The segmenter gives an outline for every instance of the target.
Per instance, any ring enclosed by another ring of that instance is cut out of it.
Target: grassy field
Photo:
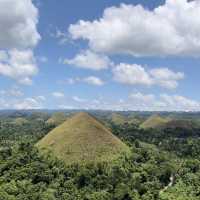
[[[47,151],[51,151],[55,156],[65,161],[66,164],[78,163],[83,163],[92,161],[109,161],[114,159],[118,157],[121,153],[129,151],[129,148],[120,140],[115,136],[103,125],[93,117],[86,113],[78,113],[64,122],[64,123],[53,130],[40,141],[37,144],[38,147]]]

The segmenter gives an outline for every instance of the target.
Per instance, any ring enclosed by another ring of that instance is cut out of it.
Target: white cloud
[[[31,0],[1,0],[0,3],[0,49],[24,48],[34,47],[38,42],[40,40],[40,36],[38,32],[36,27],[38,22],[38,10],[33,4]]]
[[[4,98],[0,98],[0,109],[10,109],[10,105],[9,104]]]
[[[199,111],[200,109],[200,102],[192,99],[190,99],[186,97],[178,95],[172,95],[172,96],[165,94],[163,94],[160,96],[161,100],[165,102],[167,106],[168,107],[172,110],[176,110],[193,111]]]
[[[89,76],[87,77],[82,77],[84,78],[77,77],[73,78],[69,78],[65,81],[61,81],[64,83],[66,83],[72,85],[78,83],[86,83],[92,85],[101,86],[105,84],[105,83],[101,78],[94,76]]]
[[[158,85],[169,89],[173,89],[177,88],[178,84],[178,81],[184,78],[184,73],[180,72],[175,72],[166,68],[155,68],[149,71],[140,65],[134,64],[128,64],[122,63],[113,68],[113,77],[115,81],[125,84],[134,85],[138,84],[147,86]]]
[[[105,109],[110,110],[108,109],[115,110],[127,110],[148,111],[200,111],[200,101],[198,101],[179,95],[172,95],[162,94],[157,96],[153,94],[145,94],[138,92],[130,94],[128,99],[122,101],[117,101],[113,102],[104,100],[100,105],[101,105],[100,109]]]
[[[57,107],[60,109],[64,109],[73,110],[78,108],[76,106],[64,105],[62,104]]]
[[[45,102],[46,98],[43,96],[28,97],[24,97],[25,95],[20,89],[19,87],[15,86],[12,87],[12,88],[5,90],[1,90],[0,93],[0,109],[19,109],[17,110],[26,109],[39,109],[43,108],[43,103]]]
[[[59,44],[62,45],[68,42],[71,42],[71,39],[69,38],[69,34],[60,30],[57,28],[55,33],[52,34],[53,37],[57,39],[59,39]]]
[[[34,98],[26,98],[21,101],[17,101],[13,106],[14,109],[19,109],[17,110],[26,109],[40,109],[41,107],[41,105],[39,101],[38,101]]]
[[[32,76],[36,75],[38,71],[38,70],[33,53],[31,50],[26,50],[20,51],[16,49],[14,49],[9,51],[8,50],[8,54],[6,51],[2,51],[6,55],[0,61],[0,75],[3,75],[11,78],[17,81],[22,84],[30,85],[32,82]]]
[[[66,83],[72,85],[81,81],[81,78],[77,77],[73,78],[67,78],[66,81],[62,81],[61,83]]]
[[[84,77],[83,81],[89,84],[100,86],[104,85],[104,82],[99,78],[94,76],[90,76],[85,78]]]
[[[178,81],[183,79],[185,77],[184,73],[180,72],[174,72],[170,70],[167,68],[156,68],[152,70],[151,69],[150,74],[152,75],[152,79],[153,77],[155,83],[160,85],[166,88],[173,89],[177,88],[178,84]]]
[[[41,95],[42,96],[37,96],[36,99],[43,101],[47,100],[46,99],[46,97]]]
[[[0,95],[4,97],[6,96],[10,97],[8,96],[13,97],[20,97],[24,95],[24,93],[17,87],[12,87],[11,89],[3,90],[0,91]]]
[[[138,84],[151,85],[153,84],[152,80],[149,75],[142,66],[135,64],[133,64],[131,65],[122,63],[113,68],[113,72],[114,80],[115,80],[121,83],[126,84]]]
[[[56,98],[64,98],[65,97],[64,93],[60,92],[53,92],[52,95]]]
[[[175,94],[175,95],[162,94],[158,96],[156,96],[152,94],[133,93],[129,95],[131,96],[130,97],[129,101],[125,102],[124,105],[129,105],[129,110],[130,108],[133,110],[139,110],[158,111],[200,111],[200,101],[198,101],[179,95]],[[130,103],[131,101],[131,105]]]
[[[77,96],[73,96],[72,99],[76,102],[82,103],[88,101],[85,99],[81,98]]]
[[[8,59],[8,57],[6,52],[2,50],[0,50],[0,62],[1,62]]]
[[[38,10],[33,4],[32,0],[22,0],[18,1],[14,0],[4,0],[0,2],[0,63],[0,75],[6,76],[15,80],[19,83],[27,85],[32,85],[32,78],[38,71],[33,52],[33,48],[37,45],[41,37],[37,30],[38,16]]]
[[[81,52],[82,53],[76,55],[74,58],[70,59],[66,59],[64,60],[64,64],[74,65],[75,66],[81,68],[95,70],[100,70],[108,68],[111,64],[111,63],[110,59],[106,56],[98,54],[95,53],[89,50],[88,50]]]
[[[129,5],[123,4],[119,7],[115,7],[115,6],[105,9],[102,18],[92,21],[87,21],[81,20],[75,24],[71,24],[68,29],[72,39],[83,39],[88,41],[91,49],[98,52],[124,54],[129,54],[135,56],[200,56],[200,19],[200,1],[174,0],[166,0],[165,4],[158,7],[153,10],[146,9],[140,5]]]
[[[131,100],[135,100],[134,101],[139,103],[142,104],[150,103],[151,101],[151,103],[155,101],[155,95],[151,94],[143,94],[139,92],[135,93],[130,94],[130,96]]]
[[[128,97],[128,98],[119,99],[113,98],[115,99],[107,99],[106,97],[102,98],[87,99],[77,96],[73,96],[72,98],[73,102],[69,102],[69,104],[64,105],[60,105],[59,108],[63,108],[84,109],[88,109],[111,110],[122,110],[145,111],[200,111],[200,101],[194,100],[190,98],[176,94],[172,95],[166,94],[162,94],[158,95],[138,92],[132,92]]]

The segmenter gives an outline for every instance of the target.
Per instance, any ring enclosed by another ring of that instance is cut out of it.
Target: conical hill
[[[75,115],[68,119],[62,124],[54,129],[42,139],[37,143],[37,148],[47,150],[51,152],[57,157],[63,160],[66,164],[70,164],[79,162],[83,163],[93,161],[108,161],[117,158],[121,153],[128,152],[129,150],[128,146],[110,132],[106,127],[93,117],[87,113],[82,113],[75,114]]]

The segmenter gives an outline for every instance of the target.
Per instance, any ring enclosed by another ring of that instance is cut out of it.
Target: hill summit
[[[40,149],[51,151],[55,156],[63,160],[66,164],[70,164],[79,162],[83,163],[93,161],[108,161],[114,159],[120,155],[120,153],[129,151],[129,148],[119,139],[115,136],[103,125],[92,116],[87,113],[82,112],[75,115],[68,119],[62,124],[54,129],[42,139],[38,142],[36,146]]]

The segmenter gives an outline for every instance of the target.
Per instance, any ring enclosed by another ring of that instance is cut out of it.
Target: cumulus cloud
[[[104,85],[105,83],[101,78],[94,76],[90,76],[81,78],[79,77],[69,78],[65,81],[63,82],[65,83],[73,85],[73,84],[80,83],[86,83],[91,85],[100,86]]]
[[[70,59],[66,59],[64,60],[64,64],[74,65],[75,66],[81,68],[94,70],[98,70],[107,69],[111,64],[111,62],[109,58],[108,57],[103,55],[97,54],[89,50],[85,50],[87,51],[83,51],[79,54],[77,54],[74,58]]]
[[[46,99],[43,95],[31,97],[26,97],[24,93],[22,91],[18,86],[14,86],[8,89],[0,90],[0,109],[15,109],[19,110],[24,109],[22,110],[31,109],[40,109],[44,107],[43,105],[45,102]]]
[[[39,96],[37,96],[36,99],[40,101],[45,101],[46,99],[46,97],[41,95]]]
[[[4,98],[0,98],[0,109],[10,109],[10,105]]]
[[[151,85],[153,84],[152,80],[149,75],[142,66],[135,64],[133,64],[131,65],[122,63],[118,65],[113,69],[114,80],[124,84],[132,84],[132,85],[136,84]]]
[[[100,86],[104,85],[104,82],[99,78],[94,76],[90,76],[85,78],[84,77],[83,81],[89,84]]]
[[[39,109],[43,108],[43,102],[39,99],[36,97],[27,97],[22,99],[17,96],[13,97],[15,98],[9,98],[3,97],[5,98],[0,98],[0,109],[15,109],[19,110],[34,109]]]
[[[121,101],[117,101],[113,102],[105,101],[100,103],[101,106],[100,109],[123,110],[145,111],[200,111],[200,101],[195,100],[191,99],[190,98],[175,94],[175,95],[162,94],[157,96],[158,95],[150,94],[145,94],[138,92],[130,94],[128,99]]]
[[[5,59],[6,61],[8,57],[6,52],[2,50],[0,50],[0,62],[4,61]]]
[[[40,36],[37,30],[38,16],[38,12],[37,8],[33,5],[32,0],[22,0],[18,1],[14,0],[1,0],[0,3],[0,31],[1,29],[0,36],[0,49],[24,48],[34,47],[38,42],[40,40]]]
[[[113,77],[115,81],[125,84],[134,85],[138,84],[147,86],[158,85],[169,89],[173,89],[177,88],[178,84],[178,81],[183,79],[184,77],[184,73],[180,72],[175,72],[167,68],[155,68],[151,70],[146,70],[143,66],[135,64],[128,64],[122,63],[113,68]]]
[[[77,96],[73,96],[72,99],[76,102],[82,103],[88,101],[85,99],[81,98]]]
[[[12,97],[20,97],[24,95],[24,94],[19,88],[15,86],[16,87],[9,88],[11,89],[4,90],[0,90],[0,96],[7,97],[5,96]]]
[[[8,51],[1,51],[5,54],[4,55],[0,60],[0,75],[3,75],[11,78],[19,82],[19,83],[28,85],[32,84],[32,76],[36,75],[38,71],[38,70],[33,53],[31,50],[26,50],[20,51],[16,49],[14,49],[7,52]]]
[[[40,103],[37,99],[33,98],[26,98],[21,101],[16,102],[13,106],[14,109],[22,110],[22,109],[26,110],[27,109],[38,109],[42,108],[41,104]]]
[[[64,81],[61,81],[61,83],[66,83],[72,85],[81,81],[81,78],[77,77],[73,78],[68,78]]]
[[[170,88],[173,89],[177,88],[178,84],[178,81],[183,79],[185,77],[184,73],[180,72],[172,72],[174,71],[167,69],[169,68],[156,68],[152,70],[151,69],[150,74],[151,74],[153,79],[154,79],[154,82],[166,88]]]
[[[160,97],[162,101],[164,101],[169,108],[173,110],[173,109],[176,110],[193,111],[199,111],[200,109],[200,102],[180,95],[175,95],[171,96],[166,94],[162,94]]]
[[[136,92],[131,92],[127,98],[119,99],[108,99],[107,97],[103,97],[91,99],[86,99],[79,96],[73,96],[72,99],[75,102],[69,102],[69,105],[64,105],[58,107],[62,108],[85,109],[108,110],[125,111],[129,110],[136,111],[187,111],[200,111],[200,101],[176,94],[172,95],[166,94],[162,94],[156,95],[156,94]]]
[[[64,98],[65,97],[64,93],[60,92],[53,92],[52,95],[56,98]]]
[[[155,95],[151,94],[143,94],[139,92],[135,93],[130,94],[130,95],[129,97],[136,102],[138,102],[144,104],[151,102],[151,103],[155,101]]]
[[[2,75],[13,79],[22,84],[31,85],[32,83],[32,76],[36,74],[38,70],[33,53],[33,49],[37,44],[40,39],[40,36],[37,30],[38,16],[38,10],[33,4],[32,0],[22,0],[18,1],[14,0],[4,0],[0,2],[0,63],[0,75]]]
[[[200,111],[200,101],[194,100],[177,94],[173,95],[163,94],[159,95],[143,93],[139,92],[134,92],[136,93],[131,93],[128,98],[122,100],[101,98],[93,99],[86,99],[76,96],[75,95],[72,99],[76,103],[69,105],[75,109],[90,109],[109,110],[124,111],[122,110],[143,111]]]
[[[87,109],[85,110],[94,109],[103,109],[105,108],[101,107],[102,105],[102,101],[101,103],[100,99],[96,98],[98,99],[93,98],[95,99],[89,99],[83,98],[79,96],[73,96],[72,99],[73,101],[71,106],[69,106],[74,108],[72,109]],[[63,104],[62,107],[66,107],[66,105],[64,106]]]
[[[71,43],[72,42],[71,38],[70,38],[68,33],[66,32],[61,31],[60,29],[56,28],[55,33],[51,33],[51,35],[54,39],[55,38],[59,40],[58,44],[62,45],[66,43]]]
[[[43,95],[31,97],[26,97],[22,90],[16,85],[15,85],[10,88],[0,90],[0,109],[19,109],[17,110],[24,109],[38,109],[43,108],[43,102],[44,104],[46,99]]]
[[[158,96],[156,96],[152,94],[132,93],[129,98],[129,103],[131,100],[132,109],[135,110],[139,110],[158,111],[199,111],[200,109],[200,101],[198,101],[179,95],[175,94],[175,95],[162,94]]]
[[[88,41],[91,49],[100,52],[115,54],[129,54],[135,56],[200,56],[200,19],[200,1],[174,0],[166,0],[165,4],[158,7],[153,10],[146,9],[140,5],[129,5],[123,4],[119,7],[110,7],[105,9],[102,17],[93,21],[87,21],[81,20],[75,24],[71,24],[68,29],[72,39],[83,39]]]

